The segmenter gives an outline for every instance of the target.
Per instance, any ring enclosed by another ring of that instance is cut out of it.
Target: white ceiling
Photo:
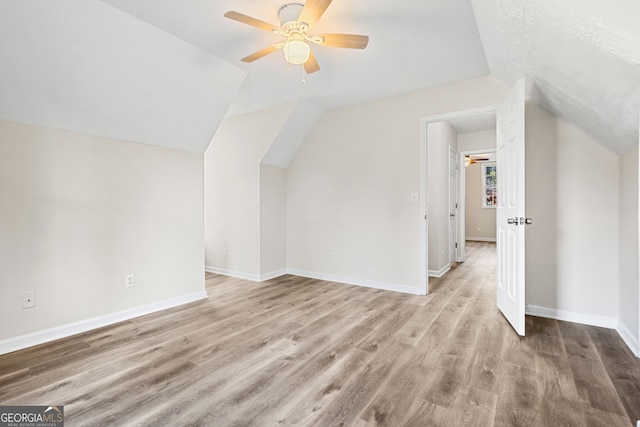
[[[300,66],[289,72],[279,52],[247,65],[239,59],[280,39],[275,35],[224,18],[225,11],[234,10],[276,24],[283,0],[0,0],[0,118],[200,152],[205,149],[222,118],[304,99],[323,110],[489,74],[510,85],[523,75],[529,83],[529,94],[539,104],[586,131],[617,154],[638,143],[638,118],[640,107],[640,1],[618,0],[612,3],[599,0],[461,0],[436,1],[334,0],[313,31],[364,34],[371,36],[366,50],[312,47],[322,69],[302,82]]]
[[[492,75],[510,85],[523,76],[528,83],[530,96],[535,102],[584,130],[613,152],[619,154],[638,144],[638,125],[640,112],[640,0],[618,0],[614,1],[588,0],[471,0]]]
[[[448,120],[448,122],[457,134],[464,133],[475,132],[496,129],[496,115],[495,111],[490,113],[478,114],[478,115]]]
[[[205,150],[246,74],[243,70],[217,58],[198,48],[155,27],[146,24],[100,1],[82,0],[0,0],[0,118],[25,123],[77,131],[85,133],[197,152]]]
[[[241,62],[240,58],[283,39],[275,35],[225,18],[224,13],[232,9],[278,26],[278,12],[287,0],[190,0],[105,0],[105,1],[206,51],[247,71],[248,77],[230,106],[229,115],[236,115],[291,101],[302,97],[325,109],[329,109],[366,100],[389,96],[450,82],[488,74],[489,71],[469,0],[426,1],[422,0],[408,0],[397,2],[378,0],[334,0],[311,33],[341,33],[366,34],[371,38],[366,50],[343,49],[312,46],[321,68],[319,72],[306,77],[306,85],[301,82],[302,73],[301,66],[294,67],[290,73],[279,51],[250,64]]]

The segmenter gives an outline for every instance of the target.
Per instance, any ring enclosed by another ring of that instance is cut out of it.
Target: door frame
[[[419,238],[419,265],[420,295],[424,295],[428,294],[428,238],[429,234],[428,225],[428,215],[429,199],[427,177],[427,166],[428,128],[429,124],[457,119],[471,118],[475,116],[488,114],[497,112],[497,104],[476,108],[420,117],[420,145],[419,149],[420,161],[420,181],[419,185],[420,197],[420,206],[419,213],[420,217]]]
[[[458,248],[458,254],[459,262],[463,262],[466,258],[466,169],[462,167],[459,168],[458,179],[460,180],[458,197],[459,201],[458,221],[460,222],[458,229],[459,234],[458,238],[460,242]],[[486,149],[478,149],[462,151],[459,154],[459,158],[458,160],[459,164],[464,164],[464,160],[467,155],[491,153],[496,153],[495,145],[494,148]]]
[[[455,225],[452,231],[451,222],[451,216],[449,219],[449,261],[451,265],[455,262],[460,262],[459,255],[459,246],[457,244],[460,237],[459,209],[460,195],[459,190],[460,192],[459,163],[458,153],[451,145],[449,148],[449,210],[451,215],[452,198],[455,205]],[[451,159],[454,159],[455,170],[453,175],[451,171]],[[453,176],[455,176],[455,181],[453,187],[451,181]],[[455,232],[455,238],[452,243],[452,232]],[[452,253],[454,254],[452,260],[451,257]],[[453,248],[450,246],[457,245]]]

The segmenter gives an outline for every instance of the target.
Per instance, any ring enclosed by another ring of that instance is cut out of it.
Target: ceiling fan
[[[472,164],[491,161],[495,159],[490,156],[488,156],[485,154],[481,154],[477,155],[469,155],[465,156],[465,166]]]
[[[332,0],[307,0],[305,4],[293,3],[287,4],[281,7],[278,14],[280,22],[279,27],[235,11],[228,11],[224,16],[230,19],[285,37],[285,41],[273,44],[241,59],[244,62],[252,62],[280,49],[282,50],[286,61],[292,64],[304,64],[304,70],[310,74],[319,70],[320,68],[308,42],[322,46],[346,48],[363,49],[367,46],[369,37],[364,35],[342,34],[328,34],[310,35],[309,32],[328,8]]]

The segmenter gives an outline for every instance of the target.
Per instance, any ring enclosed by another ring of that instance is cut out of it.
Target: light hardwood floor
[[[260,284],[211,274],[206,275],[208,299],[0,357],[0,404],[64,404],[67,426],[147,425],[260,426],[288,425],[347,426],[493,426],[631,426],[631,420],[640,419],[640,361],[634,358],[614,331],[547,319],[527,317],[527,338],[519,339],[495,307],[495,245],[475,242],[468,246],[468,260],[440,279],[430,280],[430,295],[422,297],[288,276]]]

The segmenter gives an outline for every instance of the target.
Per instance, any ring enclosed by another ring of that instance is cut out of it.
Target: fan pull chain
[[[306,82],[305,73],[304,66],[304,65],[305,64],[301,65],[301,81],[304,85]]]

